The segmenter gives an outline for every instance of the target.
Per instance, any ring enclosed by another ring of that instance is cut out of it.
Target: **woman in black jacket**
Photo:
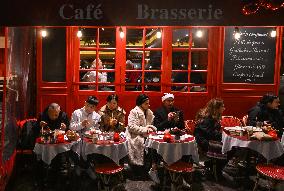
[[[221,141],[222,138],[220,121],[222,114],[225,109],[224,105],[223,100],[218,98],[215,98],[210,100],[204,108],[200,109],[201,110],[197,113],[196,118],[197,124],[194,133],[197,143],[201,149],[205,152],[209,151],[208,150],[209,142],[210,140],[215,141]]]
[[[250,109],[248,113],[248,125],[255,126],[256,126],[256,122],[263,122],[265,121],[270,124],[276,130],[277,130],[278,137],[281,137],[283,132],[284,122],[283,115],[281,111],[278,107],[279,107],[280,103],[279,97],[272,94],[266,94],[261,98],[260,102],[257,103],[257,105]]]

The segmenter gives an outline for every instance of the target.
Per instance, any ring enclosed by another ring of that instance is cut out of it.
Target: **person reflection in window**
[[[141,72],[137,71],[128,71],[127,73],[126,71],[125,78],[125,82],[128,83],[136,83],[140,82]],[[134,70],[135,68],[133,63],[129,60],[127,60],[126,63],[126,70]],[[127,86],[128,88],[128,90],[137,90],[137,86],[135,85],[130,85],[132,86]]]
[[[98,82],[106,83],[107,81],[107,73],[105,72],[90,71],[88,72],[82,77],[82,81],[89,82],[96,82],[96,76],[98,72]],[[101,60],[99,58],[98,60],[98,69],[103,69],[103,65]],[[96,60],[94,60],[91,65],[90,69],[96,69]],[[96,86],[94,85],[88,85],[89,89],[96,89]]]

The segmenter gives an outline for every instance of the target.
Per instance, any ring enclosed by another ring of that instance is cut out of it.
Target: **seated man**
[[[154,112],[154,117],[155,115],[154,122],[154,126],[158,128],[156,129],[159,131],[164,131],[164,130],[176,127],[180,129],[184,129],[184,123],[183,112],[174,106],[174,95],[169,93],[164,93],[166,94],[162,97],[162,101],[163,105]]]
[[[66,113],[61,111],[60,108],[60,106],[56,103],[51,103],[39,116],[37,120],[37,127],[42,129],[44,128],[48,128],[51,130],[59,129],[64,130],[66,131],[68,128],[70,123]],[[41,129],[38,129],[38,134],[40,130]]]
[[[256,126],[256,122],[266,122],[272,126],[277,132],[279,138],[280,137],[281,138],[283,132],[284,122],[283,115],[282,111],[278,108],[280,104],[280,102],[279,97],[272,94],[266,94],[261,98],[260,102],[257,103],[257,105],[250,109],[248,113],[248,125],[255,126]]]

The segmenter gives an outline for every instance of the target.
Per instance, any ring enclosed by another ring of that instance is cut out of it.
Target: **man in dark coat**
[[[42,128],[49,128],[50,130],[61,129],[66,131],[67,130],[68,130],[70,123],[66,113],[61,111],[60,108],[60,106],[56,103],[51,103],[39,116],[37,120],[37,127],[40,128],[39,130]]]
[[[184,121],[183,112],[174,106],[174,95],[169,93],[165,93],[165,94],[162,98],[163,106],[162,106],[155,111],[154,114],[155,118],[154,119],[154,125],[157,129],[159,131],[163,131],[167,129],[174,128],[176,127],[180,129],[184,129]]]
[[[278,137],[282,138],[281,137],[283,132],[284,125],[284,121],[283,114],[279,108],[280,102],[279,97],[271,94],[266,94],[261,98],[260,102],[257,103],[257,105],[250,109],[248,113],[248,125],[255,126],[256,126],[256,122],[266,122],[272,126],[275,130],[277,130]]]

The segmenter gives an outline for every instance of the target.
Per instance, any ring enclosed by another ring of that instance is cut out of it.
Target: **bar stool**
[[[258,164],[256,167],[257,173],[258,171],[255,184],[253,191],[257,191],[255,190],[257,189],[260,176],[261,175],[265,176],[266,177],[272,181],[272,185],[270,187],[269,185],[269,190],[273,189],[277,182],[280,181],[284,181],[284,167],[276,165],[270,164]]]
[[[192,163],[190,163],[179,160],[179,161],[176,162],[170,165],[165,165],[165,169],[168,170],[171,180],[171,191],[179,190],[179,187],[183,185],[179,185],[179,181],[183,174],[188,173],[190,173],[190,183],[192,183],[192,172],[194,171]],[[192,186],[190,186],[190,190],[192,190]],[[163,189],[164,191],[165,185],[162,186],[164,187]]]
[[[116,164],[117,163],[111,162],[107,162],[109,163],[104,163],[95,165],[95,170],[96,174],[98,174],[100,180],[99,183],[98,181],[98,190],[104,190],[108,191],[111,190],[110,180],[112,176],[118,174],[121,182],[123,181],[123,175],[122,173],[123,167]],[[100,183],[100,181],[103,183],[103,187]]]

